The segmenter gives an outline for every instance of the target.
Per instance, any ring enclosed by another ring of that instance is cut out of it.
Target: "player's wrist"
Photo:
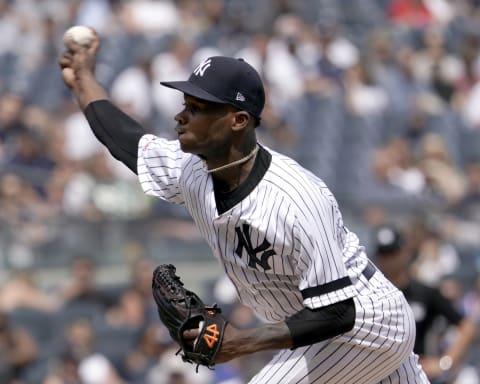
[[[239,329],[229,323],[227,323],[222,344],[217,358],[217,362],[223,362],[238,357],[256,352],[256,348],[255,329]]]
[[[79,103],[80,108],[85,111],[87,105],[94,101],[108,99],[108,95],[104,88],[98,83],[93,73],[87,70],[80,72],[76,73],[76,77],[73,86],[73,90]]]
[[[285,349],[293,347],[293,341],[288,327],[285,322],[280,322],[278,323],[270,324],[266,324],[258,328],[255,328],[251,335],[253,346],[256,352],[264,350],[281,349]]]

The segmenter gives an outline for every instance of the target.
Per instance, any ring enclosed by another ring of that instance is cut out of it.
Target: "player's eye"
[[[183,103],[184,109],[189,112],[193,114],[199,112],[201,110],[197,105],[193,104],[191,104]]]

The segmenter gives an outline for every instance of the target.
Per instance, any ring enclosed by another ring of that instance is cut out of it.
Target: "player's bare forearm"
[[[234,327],[230,324],[227,326],[221,348],[216,358],[216,363],[222,363],[241,356],[250,354],[261,351],[291,348],[293,345],[289,329],[284,322],[263,325],[259,327],[250,329],[239,329]]]
[[[424,370],[428,377],[433,379],[445,374],[449,369],[457,370],[462,363],[462,360],[475,337],[476,329],[474,322],[467,318],[465,318],[458,325],[457,335],[450,346],[442,356],[421,356],[420,362]]]
[[[105,99],[108,99],[108,94],[104,89],[96,80],[92,72],[86,72],[84,73],[80,72],[76,75],[76,79],[72,88],[72,92],[73,92],[77,100],[79,107],[84,111],[88,104],[94,101]]]
[[[458,329],[457,336],[455,340],[447,350],[445,354],[451,357],[453,366],[457,366],[461,361],[464,357],[470,346],[475,337],[476,331],[476,327],[474,322],[468,318],[464,318],[458,325]]]

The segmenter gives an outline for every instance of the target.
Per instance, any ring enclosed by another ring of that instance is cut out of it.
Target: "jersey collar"
[[[232,191],[224,192],[219,191],[214,180],[213,183],[216,203],[218,214],[222,214],[229,210],[249,195],[260,182],[271,164],[272,156],[266,149],[259,145],[259,149],[252,170],[244,182],[238,187]]]

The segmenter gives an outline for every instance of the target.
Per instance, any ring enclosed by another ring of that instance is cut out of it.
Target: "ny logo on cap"
[[[204,60],[194,69],[193,73],[197,76],[203,76],[207,68],[209,68],[211,64],[211,59],[209,58]]]

